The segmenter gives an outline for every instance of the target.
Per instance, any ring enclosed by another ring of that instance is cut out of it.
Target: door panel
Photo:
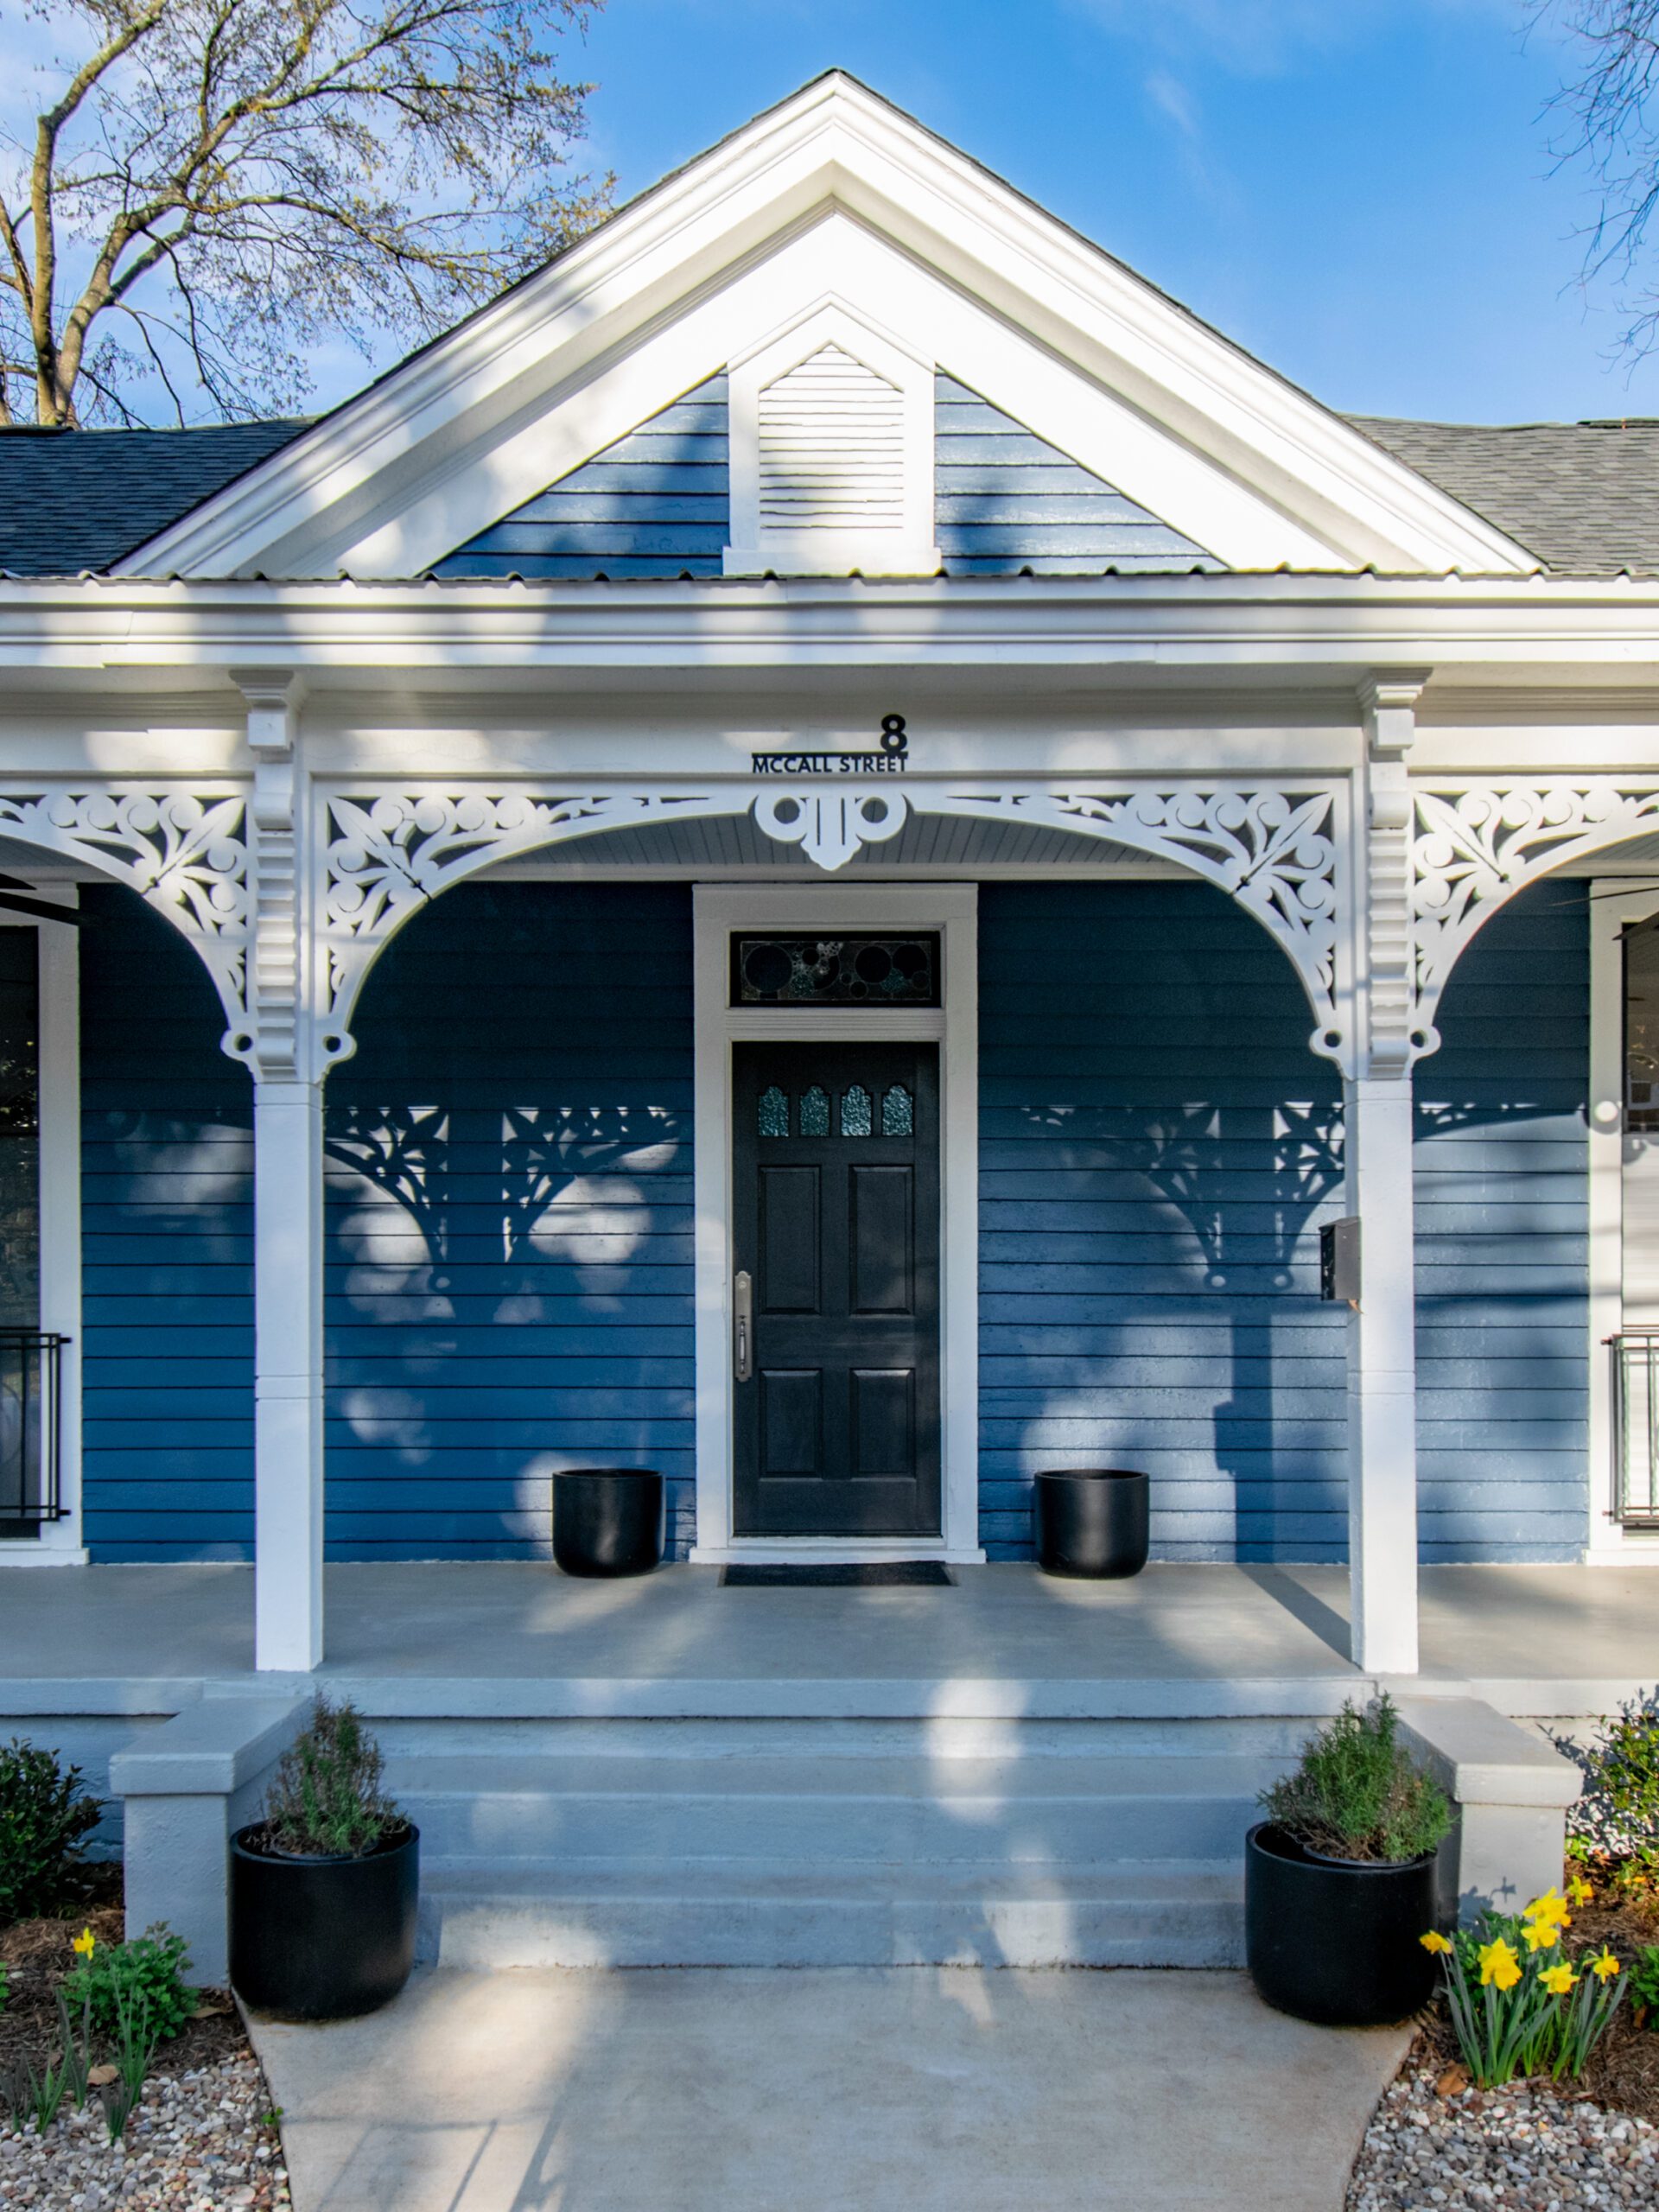
[[[908,1166],[854,1166],[851,1171],[851,1258],[850,1309],[855,1314],[908,1314],[914,1311],[912,1217],[913,1170]]]
[[[938,1363],[938,1157],[937,1048],[930,1044],[785,1042],[734,1046],[734,1262],[756,1277],[753,1379],[735,1384],[734,1529],[738,1535],[937,1535],[940,1529]]]
[[[820,1170],[810,1166],[766,1166],[760,1169],[761,1258],[759,1304],[761,1313],[817,1313],[820,1304],[819,1228],[820,1214]]]

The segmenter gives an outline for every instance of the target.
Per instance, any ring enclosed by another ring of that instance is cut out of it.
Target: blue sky
[[[846,67],[1331,404],[1354,410],[1488,422],[1659,413],[1659,359],[1608,365],[1620,326],[1610,296],[1580,295],[1577,230],[1594,210],[1583,174],[1554,170],[1545,104],[1560,79],[1561,49],[1528,25],[1521,0],[613,0],[569,62],[594,81],[590,155],[632,194],[829,66]]]

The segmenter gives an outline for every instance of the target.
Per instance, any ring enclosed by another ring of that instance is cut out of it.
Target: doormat
[[[728,1565],[722,1569],[721,1586],[741,1587],[829,1587],[906,1586],[955,1586],[943,1563],[925,1560],[904,1562],[762,1563]]]

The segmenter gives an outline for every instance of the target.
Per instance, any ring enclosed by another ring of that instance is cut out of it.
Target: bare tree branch
[[[569,172],[589,87],[559,77],[553,50],[562,35],[582,29],[602,0],[54,0],[53,29],[80,38],[26,144],[0,137],[0,353],[29,361],[36,422],[72,424],[83,414],[125,420],[141,386],[159,385],[174,415],[254,413],[303,395],[307,345],[342,337],[365,353],[381,334],[413,343],[515,280],[604,216],[612,181]],[[0,0],[0,22],[47,14],[47,0]],[[122,318],[138,340],[133,352],[99,334],[108,317]],[[10,421],[16,368],[0,365],[0,421]]]

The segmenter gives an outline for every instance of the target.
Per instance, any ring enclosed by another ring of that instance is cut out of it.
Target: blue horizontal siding
[[[90,1554],[100,1562],[250,1557],[252,1536],[252,1331],[251,1090],[246,1072],[219,1050],[225,1017],[204,967],[178,931],[130,892],[111,885],[82,889],[81,975],[82,1195],[86,1261],[82,1313],[84,1531]]]
[[[1154,1552],[1169,1558],[1336,1558],[1346,1555],[1344,1317],[1317,1301],[1317,1221],[1342,1210],[1340,1109],[1334,1075],[1306,1053],[1307,1011],[1282,957],[1238,909],[1204,886],[984,886],[982,890],[981,1314],[982,1539],[994,1557],[1028,1555],[1030,1478],[1039,1467],[1122,1462],[1153,1474]],[[1587,942],[1584,887],[1555,883],[1524,894],[1488,924],[1457,971],[1439,1016],[1444,1047],[1418,1070],[1419,1447],[1422,1557],[1428,1560],[1569,1559],[1584,1541],[1587,1446],[1586,1079],[1587,1068]],[[1297,1186],[1310,1133],[1322,1190]],[[1056,984],[1055,947],[1068,948],[1065,983]]]
[[[1534,886],[1491,918],[1453,973],[1436,1021],[1444,1042],[1416,1071],[1420,1545],[1425,1560],[1573,1559],[1586,1541],[1588,1459],[1587,1294],[1588,885],[1562,880]]]
[[[935,423],[936,536],[948,575],[1056,574],[1217,569],[1224,566],[1201,547],[949,375],[936,378]]]
[[[1342,1316],[1317,1300],[1317,1221],[1340,1210],[1339,1086],[1333,1069],[1308,1054],[1309,1009],[1287,962],[1256,923],[1223,894],[1197,884],[986,884],[980,890],[982,1541],[993,1558],[1029,1556],[1029,1483],[1040,1468],[1105,1463],[1144,1465],[1153,1476],[1154,1554],[1166,1559],[1338,1557],[1345,1541],[1345,1352]]]
[[[545,1556],[552,1468],[577,1463],[652,1465],[667,1476],[677,1549],[694,1535],[690,901],[684,886],[460,886],[403,932],[372,972],[355,1023],[358,1052],[329,1077],[327,1545],[335,1559]]]
[[[730,533],[727,378],[714,376],[436,563],[433,574],[444,578],[720,575]]]

